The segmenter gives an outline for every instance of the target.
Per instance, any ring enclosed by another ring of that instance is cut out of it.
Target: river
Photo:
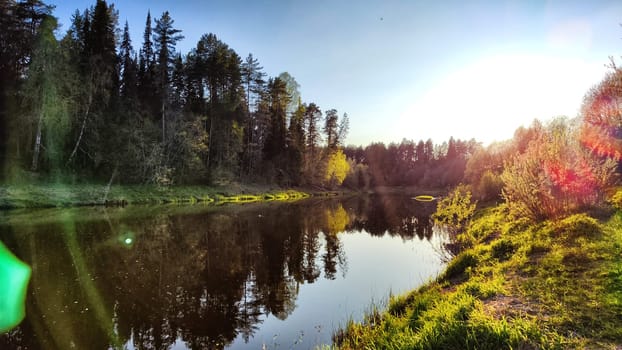
[[[0,240],[17,256],[33,268],[26,303],[26,319],[17,327],[0,337],[0,349],[310,349],[322,344],[330,344],[332,333],[350,319],[359,320],[372,305],[384,305],[390,294],[403,293],[437,276],[443,268],[446,255],[443,248],[449,237],[433,225],[430,217],[435,203],[421,203],[404,196],[358,196],[332,199],[310,199],[286,203],[275,202],[220,206],[134,206],[123,208],[78,208],[0,211]]]

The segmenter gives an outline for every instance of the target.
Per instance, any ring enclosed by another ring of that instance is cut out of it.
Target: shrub
[[[486,170],[481,177],[478,182],[475,190],[478,199],[483,200],[489,200],[500,199],[503,187],[503,182],[501,179],[500,175],[496,174],[489,170]]]
[[[436,222],[448,227],[456,232],[460,232],[465,229],[473,215],[476,207],[476,204],[471,201],[471,193],[467,187],[463,185],[459,185],[446,197],[439,201],[436,212],[433,214],[433,218]]]
[[[552,228],[555,235],[561,237],[569,239],[574,239],[582,237],[589,238],[599,237],[603,232],[600,224],[595,219],[584,214],[576,214],[554,223]]]
[[[611,183],[615,170],[614,160],[595,157],[577,141],[575,129],[564,119],[557,119],[550,124],[537,139],[532,140],[524,153],[517,155],[507,163],[501,177],[504,183],[503,195],[513,216],[518,217],[526,217],[536,221],[564,216],[598,204],[603,200],[602,189]]]
[[[516,247],[514,243],[507,239],[502,239],[497,241],[492,245],[491,249],[491,253],[492,257],[498,259],[499,261],[503,261],[509,259],[516,249]]]
[[[441,280],[447,280],[458,277],[466,272],[468,268],[476,267],[478,263],[478,259],[476,255],[469,251],[466,251],[456,256],[448,265],[446,269],[442,276],[441,275]]]

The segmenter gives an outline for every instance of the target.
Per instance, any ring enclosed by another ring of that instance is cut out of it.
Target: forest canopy
[[[3,132],[0,148],[5,180],[13,181],[25,179],[69,182],[114,180],[123,183],[152,183],[160,185],[198,183],[226,183],[232,181],[261,182],[285,186],[302,185],[324,186],[341,184],[343,177],[326,174],[329,167],[348,171],[348,163],[339,155],[348,131],[348,117],[334,109],[323,111],[314,103],[303,103],[295,78],[285,71],[276,77],[267,77],[258,60],[251,53],[243,58],[213,33],[204,34],[189,53],[178,52],[175,45],[185,37],[168,11],[153,17],[147,10],[142,44],[135,46],[131,41],[128,22],[118,24],[119,13],[112,4],[99,0],[92,6],[74,13],[68,30],[57,38],[55,34],[58,26],[52,7],[39,0],[2,2],[2,46],[0,128]]]

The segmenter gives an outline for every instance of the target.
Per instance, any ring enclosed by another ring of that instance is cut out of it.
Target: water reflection
[[[315,283],[322,279],[332,280],[347,274],[348,264],[342,241],[342,233],[364,231],[375,236],[398,236],[405,240],[430,240],[434,234],[429,216],[434,208],[405,197],[384,198],[367,196],[336,200],[308,200],[290,204],[261,204],[215,208],[185,208],[170,210],[131,208],[111,210],[89,209],[57,211],[46,220],[36,220],[41,214],[3,214],[0,238],[22,259],[32,266],[32,277],[27,304],[27,318],[18,328],[0,337],[0,348],[101,349],[113,348],[168,349],[182,341],[186,347],[194,349],[222,349],[238,338],[248,342],[260,329],[268,314],[285,321],[297,307],[296,301],[302,285]]]

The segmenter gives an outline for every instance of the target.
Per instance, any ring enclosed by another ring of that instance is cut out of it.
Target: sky
[[[252,53],[270,77],[286,71],[299,83],[303,102],[315,102],[324,111],[333,108],[350,117],[350,130],[346,144],[366,145],[372,142],[399,142],[404,138],[416,141],[430,138],[437,144],[450,138],[475,139],[486,144],[511,138],[516,127],[527,126],[536,118],[545,121],[560,115],[574,117],[578,115],[584,94],[605,76],[610,55],[619,60],[622,49],[622,1],[494,1],[292,0],[288,1],[194,0],[120,0],[112,2],[119,11],[120,28],[128,20],[135,50],[141,46],[147,10],[157,19],[167,9],[185,38],[177,47],[178,53],[187,54],[203,34],[213,33],[243,58]],[[95,0],[47,1],[56,6],[54,13],[61,23],[60,34],[65,32],[76,9],[82,10],[94,4]]]

